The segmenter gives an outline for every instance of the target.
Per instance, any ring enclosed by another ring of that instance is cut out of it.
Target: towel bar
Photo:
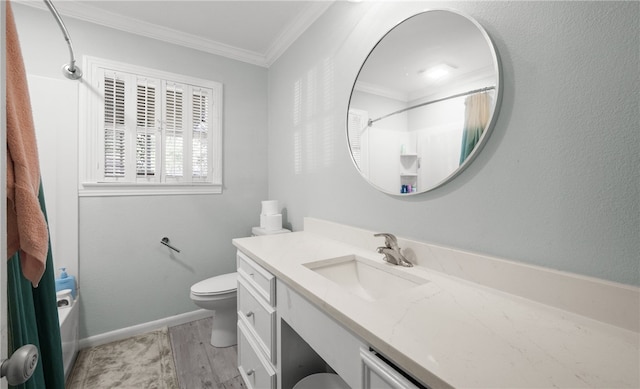
[[[161,241],[161,243],[173,250],[179,253],[180,251],[180,250],[173,246],[169,243],[169,238],[167,237],[163,237]]]

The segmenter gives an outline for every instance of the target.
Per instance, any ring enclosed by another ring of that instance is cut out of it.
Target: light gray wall
[[[337,2],[269,69],[269,197],[280,201],[287,210],[287,222],[298,231],[306,215],[420,240],[629,284],[640,285],[640,172],[639,89],[640,3],[636,2],[480,2]],[[354,79],[371,46],[390,28],[402,19],[426,8],[454,8],[473,16],[485,27],[497,46],[504,72],[504,97],[498,122],[483,152],[465,172],[442,188],[420,195],[401,198],[379,193],[363,181],[350,161],[345,136],[347,102]]]
[[[250,228],[259,223],[260,203],[267,196],[267,127],[267,69],[87,23],[65,18],[78,58],[88,55],[221,82],[224,86],[223,137],[224,147],[223,171],[224,189],[222,195],[128,197],[82,197],[79,202],[79,278],[81,294],[81,309],[80,338],[86,337],[198,309],[189,298],[189,287],[199,280],[235,270],[235,252],[230,239],[250,235]],[[18,4],[13,5],[26,67],[29,74],[61,79],[60,67],[69,60],[66,44],[54,19],[49,13]],[[159,241],[166,235],[182,252],[173,256]],[[55,91],[51,91],[50,98],[55,99]]]

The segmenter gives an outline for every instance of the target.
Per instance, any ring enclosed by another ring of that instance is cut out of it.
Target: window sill
[[[167,195],[190,195],[213,194],[222,194],[222,184],[216,184],[203,183],[195,184],[156,184],[100,183],[93,183],[87,182],[80,185],[79,192],[79,197],[99,197],[122,196],[144,196]]]

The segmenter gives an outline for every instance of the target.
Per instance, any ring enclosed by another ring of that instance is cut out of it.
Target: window
[[[222,85],[218,83],[95,58],[89,57],[85,59],[86,76],[81,109],[87,131],[81,131],[81,144],[86,146],[80,153],[87,162],[81,172],[81,195],[166,194],[191,193],[221,193],[221,164],[222,158],[221,131]]]
[[[363,134],[368,127],[368,120],[369,116],[367,111],[355,109],[348,109],[348,139],[352,157],[357,167],[363,172],[362,155],[362,144],[367,138],[363,139]]]

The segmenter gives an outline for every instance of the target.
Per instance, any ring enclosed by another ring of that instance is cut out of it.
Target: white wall
[[[640,36],[639,26],[640,2],[410,2],[337,2],[269,69],[269,198],[278,198],[287,209],[292,228],[301,229],[305,215],[380,231],[389,231],[401,236],[640,286],[639,254],[640,250],[640,165],[638,79]],[[494,40],[503,63],[504,98],[496,127],[482,153],[466,171],[444,187],[425,194],[401,198],[382,194],[365,183],[351,163],[345,139],[346,113],[352,83],[369,50],[387,30],[406,17],[425,8],[455,8],[477,18]],[[293,92],[301,85],[304,91],[297,95]]]
[[[260,201],[267,198],[267,130],[267,69],[68,18],[64,18],[78,58],[89,55],[221,82],[224,86],[223,137],[224,148],[223,171],[224,188],[221,195],[129,197],[84,197],[79,200],[79,279],[82,286],[80,336],[82,338],[198,309],[189,298],[189,287],[198,280],[235,270],[235,252],[230,239],[250,235],[251,227],[259,223]],[[50,13],[13,3],[27,73],[74,83],[61,77],[60,67],[69,60],[67,46],[58,27]],[[166,235],[182,252],[173,255],[159,241]],[[60,116],[75,116],[75,110],[59,111]],[[53,90],[45,98],[58,99]]]

